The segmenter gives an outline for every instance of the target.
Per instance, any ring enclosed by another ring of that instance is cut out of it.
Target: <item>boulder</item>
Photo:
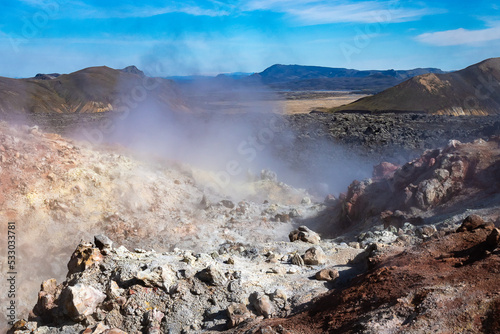
[[[273,312],[273,306],[268,295],[263,295],[263,296],[259,297],[254,300],[253,305],[258,313],[266,318],[270,318],[272,316]]]
[[[467,217],[466,217],[459,228],[458,227],[457,232],[460,232],[471,231],[478,228],[483,225],[484,225],[484,221],[480,216],[476,215],[471,215]]]
[[[92,286],[87,286],[83,284],[79,284],[67,287],[63,292],[63,312],[73,320],[78,323],[87,317],[95,313],[98,306],[102,304],[106,297],[106,295]]]
[[[291,263],[298,266],[304,266],[304,259],[298,254],[296,253],[292,255],[291,259]]]
[[[434,178],[432,179],[428,179],[421,182],[418,187],[418,191],[416,195],[417,204],[420,208],[424,210],[434,206],[440,202],[447,194],[447,192],[451,184],[444,184],[440,183],[438,179]]]
[[[221,272],[217,266],[213,265],[211,265],[196,274],[197,278],[206,283],[211,285],[218,286],[224,285],[226,282],[226,278],[223,272]]]
[[[175,274],[168,264],[163,266],[157,267],[153,270],[147,269],[138,272],[133,276],[137,279],[142,281],[146,286],[151,287],[157,287],[164,288],[167,293],[174,284],[176,280]]]
[[[37,321],[50,322],[53,320],[54,312],[52,311],[56,311],[58,306],[57,301],[60,295],[61,291],[61,287],[58,287],[55,279],[50,279],[43,282],[38,296],[37,302],[33,309],[29,315],[29,321]]]
[[[56,279],[48,279],[41,284],[41,291],[46,292],[50,294],[55,294],[57,288],[57,284]]]
[[[246,320],[253,317],[253,315],[247,308],[245,304],[241,303],[232,303],[227,309],[227,314],[229,318],[230,321],[229,326],[231,328],[235,327],[242,323]]]
[[[100,234],[102,235],[98,235],[94,236],[94,243],[96,247],[100,250],[104,252],[110,251],[112,248],[113,243],[107,236]]]
[[[339,277],[339,274],[337,270],[331,269],[325,269],[318,271],[315,276],[316,279],[322,281],[333,281]]]
[[[223,206],[229,209],[234,209],[235,207],[235,206],[234,202],[233,202],[229,200],[223,200],[219,203]]]
[[[108,297],[113,300],[119,298],[124,294],[125,290],[125,289],[120,288],[117,283],[113,280],[111,280],[108,286],[107,293]]]
[[[316,246],[316,247],[309,248],[306,252],[303,259],[304,259],[304,263],[307,265],[317,265],[324,264],[326,261],[326,256],[324,252],[321,247]]]
[[[377,180],[392,177],[397,169],[399,168],[398,166],[388,162],[382,162],[381,164],[374,166],[372,175],[373,179]]]
[[[486,249],[490,251],[494,251],[496,248],[500,247],[500,229],[498,228],[494,228],[490,234],[488,236],[485,242]]]
[[[427,225],[427,226],[423,226],[416,229],[415,232],[416,236],[423,239],[426,238],[430,237],[436,233],[437,231],[434,225]]]
[[[438,179],[438,181],[443,182],[449,178],[450,177],[450,173],[448,170],[444,169],[435,169],[433,173],[434,177]]]
[[[95,264],[99,263],[104,259],[99,249],[93,248],[91,244],[80,244],[77,248],[73,253],[67,265],[68,271],[68,275],[76,273],[81,272]]]
[[[289,236],[289,240],[292,242],[300,240],[301,241],[310,243],[315,244],[319,244],[321,238],[318,233],[315,232],[311,230],[306,226],[301,226],[296,230],[290,232]]]

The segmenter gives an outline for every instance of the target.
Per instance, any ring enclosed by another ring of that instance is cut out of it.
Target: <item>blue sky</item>
[[[133,64],[153,75],[163,76],[195,74],[215,74],[225,72],[258,72],[275,63],[313,65],[362,69],[406,69],[420,67],[437,67],[447,70],[459,69],[489,57],[500,56],[500,5],[490,1],[424,1],[278,0],[133,1],[129,0],[2,0],[0,4],[0,76],[28,77],[40,72],[47,73],[53,72],[68,73],[85,67],[103,65],[120,68]]]

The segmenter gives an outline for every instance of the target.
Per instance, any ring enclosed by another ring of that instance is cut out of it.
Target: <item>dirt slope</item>
[[[150,78],[145,76],[138,70],[133,70],[131,66],[123,70],[116,70],[103,66],[87,68],[73,73],[56,76],[52,75],[42,75],[29,79],[14,79],[0,77],[0,113],[5,115],[14,114],[39,113],[93,113],[113,110],[124,111],[136,108],[141,105],[155,106],[166,109],[185,109],[185,103],[180,97],[173,82],[159,78]]]
[[[490,58],[459,71],[443,74],[426,74],[415,77],[375,95],[366,97],[347,105],[332,109],[332,111],[385,112],[415,112],[452,115],[485,115],[498,114],[500,110],[500,58]]]

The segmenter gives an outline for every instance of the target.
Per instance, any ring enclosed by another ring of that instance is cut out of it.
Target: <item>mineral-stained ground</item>
[[[0,213],[2,221],[15,221],[19,230],[20,302],[23,317],[11,331],[19,333],[190,333],[227,331],[233,333],[497,333],[500,329],[500,265],[499,242],[500,192],[500,122],[498,116],[461,117],[414,115],[313,114],[285,116],[269,149],[299,171],[309,167],[309,180],[316,183],[321,170],[358,156],[362,163],[376,165],[370,178],[345,180],[345,188],[325,197],[320,191],[284,183],[272,171],[264,170],[231,187],[230,196],[221,189],[206,187],[211,173],[194,166],[157,156],[144,157],[133,150],[110,144],[88,146],[66,136],[75,115],[36,115],[38,127],[0,124]],[[322,143],[339,154],[320,161],[311,152]],[[107,114],[81,116],[85,125],[94,127],[107,118]]]

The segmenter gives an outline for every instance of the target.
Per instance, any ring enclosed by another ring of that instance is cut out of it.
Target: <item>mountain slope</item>
[[[415,77],[373,96],[366,97],[350,104],[333,109],[332,111],[355,111],[386,112],[390,111],[399,112],[419,112],[435,114],[460,115],[483,115],[500,113],[500,58],[490,58],[459,71],[443,74],[426,74]]]
[[[429,73],[445,73],[438,69],[432,68],[405,70],[367,70],[363,71],[343,68],[335,68],[312,66],[290,65],[281,65],[277,64],[272,66],[261,72],[248,77],[248,79],[259,80],[264,84],[277,89],[306,90],[354,90],[379,91],[395,85],[414,76]]]
[[[163,79],[145,77],[141,71],[134,67],[128,67],[122,70],[116,70],[104,66],[88,68],[69,74],[55,76],[39,74],[36,78],[24,79],[14,79],[0,77],[0,114],[17,114],[46,112],[69,113],[89,113],[118,110],[132,109],[145,104],[168,108],[179,108],[184,104],[171,81]]]

